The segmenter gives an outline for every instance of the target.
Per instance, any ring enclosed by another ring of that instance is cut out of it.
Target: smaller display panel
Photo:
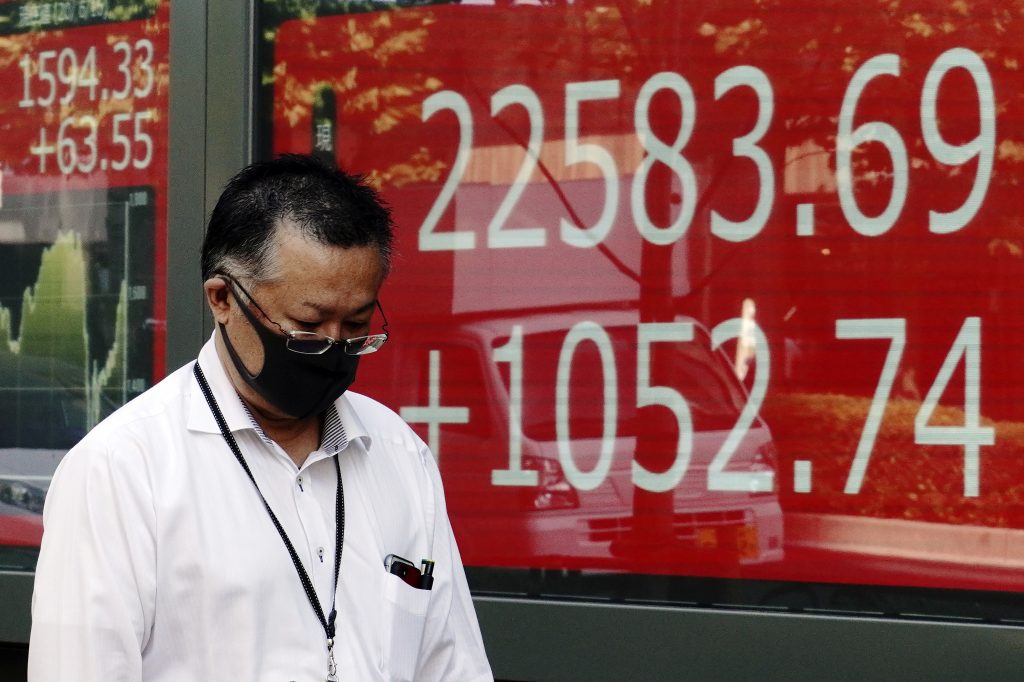
[[[0,569],[32,569],[41,536],[43,500],[52,474],[63,455],[96,423],[152,384],[164,371],[164,248],[166,228],[167,32],[168,2],[96,0],[25,1],[0,3],[0,515]]]

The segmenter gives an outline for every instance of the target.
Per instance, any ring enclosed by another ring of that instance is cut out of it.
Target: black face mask
[[[222,338],[238,373],[249,386],[273,406],[290,416],[301,419],[322,413],[354,382],[360,357],[344,353],[340,344],[333,346],[321,355],[309,355],[292,352],[286,346],[287,339],[267,329],[243,303],[239,306],[261,340],[264,357],[263,367],[257,375],[251,374],[242,362],[227,335],[224,325],[219,323]]]

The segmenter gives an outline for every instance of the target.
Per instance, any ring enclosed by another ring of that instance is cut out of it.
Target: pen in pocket
[[[422,570],[415,567],[412,562],[396,554],[388,554],[384,561],[385,569],[390,573],[397,576],[412,587],[425,590],[431,590],[433,583],[433,576],[434,562],[426,559],[422,561]]]

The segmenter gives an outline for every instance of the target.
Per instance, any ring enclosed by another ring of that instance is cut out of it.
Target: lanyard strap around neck
[[[337,612],[335,606],[337,586],[340,574],[340,564],[343,546],[344,532],[344,495],[338,455],[333,456],[337,477],[336,508],[336,542],[334,588],[329,616],[325,617],[312,583],[283,527],[267,502],[229,429],[198,362],[194,366],[194,374],[222,434],[238,462],[253,484],[264,506],[280,536],[292,560],[297,573],[311,605],[326,634],[329,649],[333,648],[333,641],[335,634],[335,624]]]

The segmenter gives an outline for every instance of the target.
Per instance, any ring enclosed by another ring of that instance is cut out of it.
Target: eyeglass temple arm
[[[380,302],[379,297],[376,302],[376,307],[380,312],[382,316],[382,329],[385,334],[389,334],[388,323],[386,315]]]
[[[289,335],[289,331],[270,317],[262,308],[254,298],[240,283],[237,279],[230,275],[223,273],[217,275],[228,283],[229,287],[237,287],[245,295],[248,300],[260,313],[265,319],[277,327],[285,336]]]

